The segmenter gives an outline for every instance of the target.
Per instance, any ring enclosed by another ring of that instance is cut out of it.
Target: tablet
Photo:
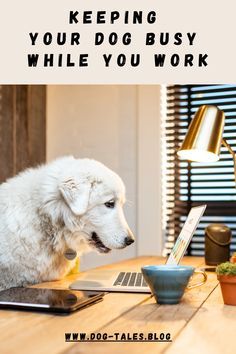
[[[0,309],[16,309],[27,310],[42,311],[64,313],[69,313],[77,310],[89,305],[102,299],[105,293],[104,292],[88,291],[55,290],[53,289],[27,288],[11,288],[6,290],[0,291]]]

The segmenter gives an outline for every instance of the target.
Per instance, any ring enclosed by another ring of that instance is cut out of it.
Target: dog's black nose
[[[134,241],[134,239],[130,237],[126,237],[125,239],[125,243],[127,246],[133,243]]]

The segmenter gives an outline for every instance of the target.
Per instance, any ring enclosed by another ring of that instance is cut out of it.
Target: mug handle
[[[199,270],[195,271],[194,272],[193,277],[196,274],[201,274],[203,277],[203,281],[192,285],[187,286],[188,291],[189,290],[195,288],[204,284],[207,280],[207,275],[204,271]]]

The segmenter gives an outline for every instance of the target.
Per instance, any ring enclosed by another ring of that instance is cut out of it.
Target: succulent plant
[[[221,264],[217,266],[216,271],[217,274],[220,275],[227,275],[236,276],[236,264],[234,263],[228,262],[224,262],[226,263],[221,263]]]

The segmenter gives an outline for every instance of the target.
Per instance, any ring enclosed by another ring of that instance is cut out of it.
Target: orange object
[[[228,305],[232,305],[236,306],[236,276],[234,275],[217,275],[217,277],[220,283],[224,304]]]
[[[72,269],[68,275],[75,274],[79,273],[80,269],[80,261],[78,257],[77,257],[75,265]]]
[[[234,256],[233,254],[231,258],[230,259],[231,264],[232,263],[236,263],[236,253]]]

